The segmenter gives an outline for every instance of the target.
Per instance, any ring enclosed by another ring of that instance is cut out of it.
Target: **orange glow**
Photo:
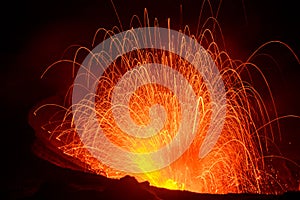
[[[180,109],[180,104],[174,93],[167,88],[156,84],[149,84],[138,88],[130,99],[130,114],[134,122],[139,125],[147,125],[150,119],[149,114],[150,107],[156,104],[162,105],[167,110],[167,117],[163,128],[155,135],[146,139],[138,139],[126,134],[116,125],[111,109],[111,96],[115,85],[124,73],[136,66],[141,66],[146,63],[158,63],[166,65],[180,72],[189,82],[200,101],[200,105],[198,111],[200,115],[198,128],[195,139],[187,151],[177,160],[167,167],[157,171],[138,174],[129,174],[140,181],[149,181],[151,185],[171,189],[186,190],[204,193],[281,193],[289,187],[288,183],[277,177],[278,170],[274,170],[274,166],[270,166],[267,158],[273,155],[268,153],[268,148],[276,147],[274,143],[274,134],[278,132],[278,120],[281,118],[276,115],[276,107],[267,82],[259,67],[249,61],[245,62],[231,59],[227,52],[219,47],[214,39],[216,33],[206,28],[200,35],[196,36],[197,40],[210,54],[219,70],[226,88],[227,108],[225,124],[217,143],[209,154],[203,158],[198,157],[200,147],[205,137],[211,119],[211,107],[210,96],[200,74],[196,72],[193,66],[178,56],[168,52],[149,50],[140,50],[124,55],[109,67],[99,81],[96,103],[96,108],[98,120],[105,134],[110,141],[128,151],[137,152],[147,152],[156,150],[170,142],[176,133],[181,120]],[[128,174],[113,169],[101,163],[91,155],[82,142],[76,132],[73,122],[73,116],[71,110],[71,88],[64,99],[54,98],[48,100],[33,110],[30,116],[30,122],[35,129],[40,142],[36,144],[36,154],[60,166],[102,175],[112,178],[120,178]],[[266,100],[271,100],[272,104],[267,106],[265,100],[248,81],[251,77],[252,70],[259,74],[269,92]],[[74,70],[78,69],[80,63],[77,63],[76,56],[87,49],[82,47],[77,51],[74,60],[61,60],[53,65],[62,62],[70,62],[74,64]],[[152,165],[151,161],[136,160],[142,170],[146,165]],[[275,110],[275,112],[269,113],[268,108]],[[187,29],[184,33],[189,35]],[[107,34],[113,34],[110,30]],[[47,70],[52,69],[51,65]]]

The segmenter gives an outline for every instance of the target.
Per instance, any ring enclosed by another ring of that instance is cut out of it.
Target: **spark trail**
[[[35,108],[30,116],[30,122],[35,129],[38,139],[35,148],[38,155],[60,166],[102,175],[112,178],[119,178],[129,174],[141,181],[149,181],[151,185],[173,189],[178,189],[206,193],[279,193],[297,187],[297,180],[290,182],[277,175],[289,170],[285,168],[272,165],[269,158],[275,155],[269,150],[275,148],[275,134],[279,134],[279,119],[292,116],[277,117],[276,106],[266,78],[254,63],[234,60],[214,41],[215,34],[212,30],[206,29],[196,36],[191,35],[186,27],[183,33],[199,43],[205,50],[212,62],[217,68],[224,86],[224,96],[219,98],[227,99],[224,105],[219,103],[213,95],[214,85],[207,84],[206,77],[213,73],[197,55],[203,55],[203,49],[199,48],[195,52],[185,47],[186,43],[179,43],[188,57],[193,57],[192,62],[173,52],[163,48],[140,48],[140,43],[131,39],[138,36],[134,29],[127,31],[123,41],[113,40],[110,45],[117,45],[122,49],[127,48],[129,42],[135,49],[122,54],[109,62],[110,54],[96,54],[84,46],[77,49],[73,60],[59,60],[48,68],[45,73],[59,63],[72,63],[73,79],[84,76],[85,85],[72,84],[63,99],[58,97],[50,99]],[[267,100],[271,100],[271,107],[275,112],[269,112],[266,101],[250,83],[252,69],[259,73],[268,91]],[[79,54],[84,51],[91,55],[87,63],[102,62],[109,64],[100,77],[95,76],[91,67],[81,63]],[[210,135],[219,128],[221,132],[216,141],[206,153],[201,153],[201,149],[207,142]],[[130,162],[118,157],[114,145],[131,155],[152,155],[147,157],[133,156],[129,158]],[[87,91],[74,102],[74,92],[77,87]],[[108,31],[101,29],[106,34],[103,40],[117,35],[118,31]],[[103,137],[113,145],[109,148],[103,147]],[[96,88],[94,96],[89,92],[88,85],[92,85]],[[179,41],[173,38],[168,41],[171,48]],[[155,152],[165,148],[165,152],[154,156],[150,153]],[[179,142],[174,148],[169,146],[174,140]],[[117,169],[123,167],[130,170],[133,164],[135,171]],[[286,159],[279,159],[280,164],[285,165]],[[213,84],[219,79],[211,75]],[[97,155],[97,151],[106,162],[102,162]],[[198,67],[205,68],[205,72],[199,72]],[[211,124],[216,124],[214,130],[210,131]],[[294,162],[294,166],[299,172],[299,165]],[[188,149],[182,149],[181,145],[188,145]],[[79,67],[83,67],[83,73],[78,72]],[[224,121],[220,119],[224,113]],[[190,133],[193,137],[189,138]]]

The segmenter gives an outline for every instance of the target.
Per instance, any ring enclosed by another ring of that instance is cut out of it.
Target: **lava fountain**
[[[274,100],[267,81],[258,66],[250,62],[251,58],[246,62],[231,59],[229,55],[216,44],[214,31],[218,26],[215,22],[212,29],[204,29],[200,34],[195,36],[189,33],[188,27],[179,32],[173,30],[160,28],[156,20],[154,27],[148,26],[122,32],[117,29],[108,31],[103,29],[98,30],[93,41],[100,32],[104,33],[103,42],[92,50],[84,47],[77,49],[73,59],[62,59],[49,66],[42,77],[56,65],[63,63],[71,63],[73,81],[63,98],[58,95],[42,102],[30,113],[30,124],[34,127],[38,139],[34,146],[35,154],[59,166],[98,174],[111,178],[120,178],[126,175],[134,176],[138,181],[149,181],[152,186],[206,193],[278,193],[297,188],[297,180],[289,181],[278,175],[290,171],[285,167],[278,167],[269,160],[274,157],[275,134],[280,133],[278,120],[289,116],[278,117]],[[263,98],[251,84],[251,71],[256,71],[268,89],[268,96]],[[278,162],[284,166],[288,159],[281,158]],[[298,171],[300,166],[289,160]],[[82,59],[81,55],[89,54]],[[266,106],[266,101],[272,102]]]

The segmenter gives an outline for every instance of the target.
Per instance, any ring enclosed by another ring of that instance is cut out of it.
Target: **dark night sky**
[[[1,111],[2,133],[2,165],[5,169],[2,173],[7,179],[1,183],[10,189],[32,176],[38,176],[36,171],[43,171],[46,164],[40,164],[30,151],[30,146],[34,139],[34,133],[28,124],[27,117],[30,108],[43,99],[55,94],[57,88],[61,81],[58,76],[55,83],[45,80],[39,80],[39,77],[48,65],[59,59],[63,52],[69,45],[76,44],[89,46],[96,29],[102,27],[110,29],[115,25],[120,25],[109,0],[96,1],[72,0],[61,1],[57,0],[49,1],[15,1],[1,5],[1,16],[0,51],[1,63],[0,67],[1,85],[1,100],[2,106]],[[223,1],[218,19],[220,23],[228,50],[232,58],[245,60],[250,54],[262,44],[271,40],[280,40],[291,46],[300,57],[300,43],[299,12],[297,1],[290,2],[282,1],[235,0],[233,1]],[[276,45],[265,50],[279,58],[280,67],[262,69],[269,79],[275,100],[278,105],[278,110],[280,115],[291,114],[300,115],[300,96],[299,92],[300,84],[300,67],[286,49]],[[183,3],[183,24],[188,24],[195,32],[201,5],[200,1],[140,1],[136,0],[124,1],[114,0],[115,4],[125,29],[129,27],[130,19],[134,13],[143,18],[143,9],[147,7],[151,21],[156,16],[162,26],[166,26],[167,18],[171,18],[171,28],[178,28],[180,20],[180,4]],[[292,120],[284,120],[282,133],[284,136],[281,145],[284,153],[299,162],[300,147],[300,120],[290,119]],[[216,11],[217,5],[212,5]]]

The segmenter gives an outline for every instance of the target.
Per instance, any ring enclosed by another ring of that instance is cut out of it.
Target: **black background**
[[[51,165],[36,158],[31,152],[30,147],[34,140],[34,132],[28,124],[27,116],[30,109],[40,101],[50,96],[54,95],[62,82],[63,77],[57,77],[54,82],[47,79],[41,81],[39,77],[48,65],[59,59],[65,49],[72,44],[78,44],[90,47],[92,39],[96,30],[101,27],[109,29],[119,24],[110,0],[97,1],[71,0],[64,1],[52,0],[50,1],[14,1],[1,5],[0,61],[1,91],[1,138],[2,145],[1,164],[3,168],[1,172],[3,188],[12,191],[19,191],[22,187],[26,188],[38,181],[56,175],[52,171]],[[288,44],[299,57],[300,53],[299,22],[300,16],[297,1],[283,1],[234,0],[222,2],[218,18],[225,40],[226,48],[232,58],[245,60],[263,43],[273,40],[279,40]],[[156,16],[162,26],[166,26],[167,18],[171,18],[171,28],[176,29],[186,24],[190,26],[192,33],[196,31],[199,13],[201,8],[202,1],[140,1],[136,0],[124,1],[114,0],[115,5],[124,29],[128,28],[132,15],[137,14],[142,20],[145,7],[149,11],[150,23]],[[278,44],[265,48],[266,52],[271,54],[279,61],[279,66],[261,68],[268,78],[278,109],[279,115],[293,114],[300,115],[299,95],[300,81],[300,67],[289,51]],[[282,141],[278,143],[284,155],[300,163],[300,120],[296,119],[282,120]],[[212,5],[214,12],[218,9],[218,4],[214,3]],[[181,18],[180,11],[180,4],[184,5]],[[206,5],[205,10],[209,10]]]

